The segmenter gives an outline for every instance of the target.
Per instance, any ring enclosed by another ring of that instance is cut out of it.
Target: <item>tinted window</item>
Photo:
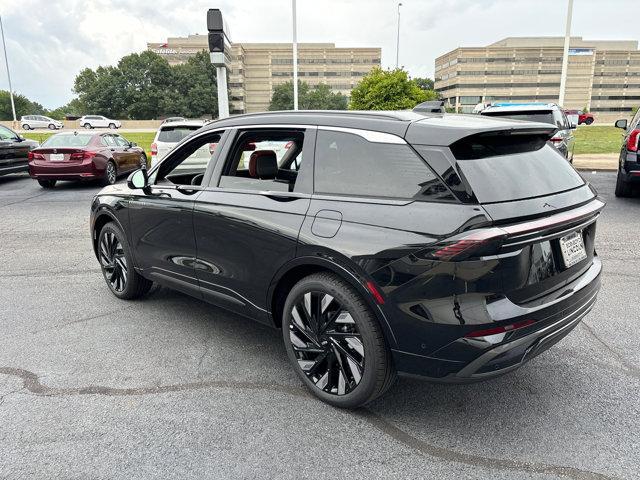
[[[508,112],[497,112],[487,111],[482,113],[482,115],[503,117],[518,120],[537,122],[548,123],[556,125],[552,111],[530,111]]]
[[[64,134],[62,135],[55,135],[47,139],[41,146],[48,148],[73,147],[83,147],[88,145],[93,137],[93,135],[89,134]]]
[[[195,131],[201,128],[200,126],[167,126],[161,128],[158,134],[157,141],[161,142],[170,143],[177,143],[194,131]]]
[[[450,192],[419,156],[408,145],[370,142],[359,135],[341,132],[319,130],[316,143],[316,152],[314,190],[319,193],[364,196],[399,198],[433,198],[452,200]]]
[[[273,191],[294,191],[298,175],[298,171],[302,164],[302,153],[304,141],[304,132],[296,130],[292,131],[283,129],[270,131],[254,130],[240,132],[233,146],[219,183],[219,187],[246,190]]]
[[[457,160],[457,166],[469,183],[479,202],[486,203],[516,200],[551,194],[572,189],[584,185],[584,181],[563,156],[547,143],[545,136],[522,136],[516,137],[493,135],[469,137],[452,144],[451,149]]]
[[[210,162],[216,147],[220,140],[222,132],[215,132],[191,140],[181,146],[176,153],[165,158],[161,163],[159,169],[154,172],[152,182],[161,183],[169,181],[174,184],[181,185],[200,185],[203,179],[204,174]]]

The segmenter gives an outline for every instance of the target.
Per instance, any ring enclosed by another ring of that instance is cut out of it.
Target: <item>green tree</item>
[[[172,67],[174,77],[172,94],[166,99],[165,112],[192,117],[198,117],[209,115],[216,119],[218,115],[217,90],[217,83],[216,68],[212,65],[208,54],[204,50],[189,58],[186,63]]]
[[[432,79],[426,78],[416,77],[412,79],[422,90],[431,91],[435,90],[434,89],[434,82]]]
[[[48,110],[48,116],[55,119],[59,120],[63,120],[67,115],[80,117],[85,114],[86,108],[84,104],[77,98],[73,98],[68,104],[57,108],[53,110]]]
[[[300,109],[311,110],[345,110],[347,107],[347,98],[343,94],[332,91],[329,85],[323,84],[319,84],[312,88],[306,82],[298,81],[298,105]],[[293,110],[293,82],[289,81],[274,88],[269,109],[270,111],[283,110]]]
[[[408,73],[402,69],[384,70],[376,67],[367,74],[351,92],[351,101],[348,109],[357,110],[398,110],[411,109],[421,102],[437,99],[437,95],[435,91],[422,90],[414,81],[409,79]]]
[[[23,95],[14,92],[14,101],[17,119],[19,120],[21,116],[33,114],[47,114],[46,110],[43,106],[36,102],[33,102]],[[9,92],[4,90],[0,90],[0,120],[8,121],[13,120],[13,116]]]

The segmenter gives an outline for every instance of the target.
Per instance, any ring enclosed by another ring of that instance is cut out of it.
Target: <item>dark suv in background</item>
[[[626,197],[631,196],[633,185],[640,185],[640,156],[639,152],[640,136],[640,109],[634,116],[629,123],[626,119],[616,120],[615,126],[624,130],[625,132],[620,154],[615,191],[615,195],[619,197]]]
[[[556,126],[557,130],[549,140],[572,164],[573,160],[575,141],[575,136],[573,130],[578,126],[572,123],[565,112],[557,105],[552,103],[548,104],[542,103],[495,103],[481,111],[481,115],[496,117],[503,117],[518,120],[549,123]]]
[[[108,286],[117,298],[130,299],[145,295],[154,281],[280,329],[294,370],[315,396],[337,407],[357,407],[381,395],[393,382],[396,372],[447,382],[469,382],[495,377],[518,367],[566,336],[591,309],[599,289],[601,265],[594,248],[596,221],[604,203],[548,141],[557,129],[553,125],[484,117],[403,112],[276,112],[233,117],[212,123],[186,137],[151,172],[135,171],[126,183],[104,188],[92,202],[90,225],[93,247]],[[190,169],[180,168],[205,145],[217,144],[209,162]]]

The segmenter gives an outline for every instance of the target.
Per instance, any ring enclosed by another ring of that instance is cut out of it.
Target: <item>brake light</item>
[[[485,337],[487,336],[510,332],[532,325],[535,321],[530,319],[528,320],[524,320],[517,322],[508,325],[495,327],[487,329],[473,331],[465,335],[466,338],[472,338]]]
[[[96,152],[92,151],[83,151],[79,152],[75,152],[70,155],[70,160],[75,161],[79,161],[92,159],[96,156]]]
[[[28,159],[29,161],[36,160],[45,160],[45,158],[43,154],[31,151],[29,152],[28,153]]]
[[[153,156],[157,156],[158,152],[158,148],[156,143],[152,143],[150,149],[152,157]]]
[[[506,238],[506,232],[499,228],[489,228],[491,229],[479,230],[471,233],[461,238],[452,241],[443,246],[440,244],[436,245],[436,249],[430,253],[430,256],[438,260],[445,261],[451,260],[455,258],[468,257],[473,253],[478,251],[490,244],[499,242]]]
[[[549,140],[555,144],[556,143],[562,142],[564,140],[560,137],[553,137]]]
[[[626,145],[627,150],[633,152],[637,152],[638,150],[638,146],[640,133],[640,129],[634,129],[629,135]]]

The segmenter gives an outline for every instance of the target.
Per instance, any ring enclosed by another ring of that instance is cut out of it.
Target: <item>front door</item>
[[[137,265],[141,268],[146,277],[159,283],[195,296],[200,296],[198,281],[195,274],[196,246],[193,225],[193,210],[194,202],[202,188],[198,183],[203,177],[210,163],[188,171],[179,167],[188,162],[202,144],[220,141],[222,132],[214,132],[197,137],[168,156],[151,172],[149,185],[147,189],[132,190],[129,200],[130,243],[133,249]]]
[[[256,128],[242,128],[233,132],[233,139],[226,142],[210,183],[198,196],[194,209],[194,223],[197,251],[196,273],[205,299],[262,321],[268,321],[267,290],[279,267],[295,257],[299,232],[309,206],[312,187],[312,163],[316,127],[300,128],[280,128],[272,129]]]
[[[15,133],[7,128],[0,125],[0,170],[7,172],[15,172],[28,169],[28,160],[29,144],[19,139]]]

